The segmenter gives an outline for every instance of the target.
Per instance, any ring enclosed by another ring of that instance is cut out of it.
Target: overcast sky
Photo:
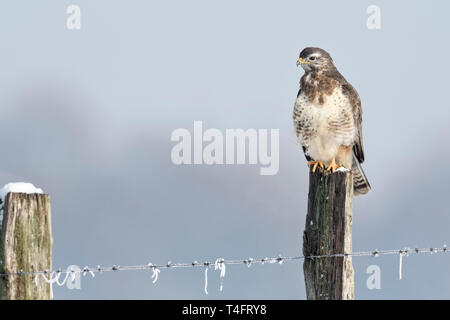
[[[449,58],[449,2],[399,1],[197,1],[114,1],[110,0],[36,1],[14,0],[0,4],[0,132],[2,147],[0,154],[0,185],[15,181],[30,181],[51,195],[53,234],[53,266],[61,269],[73,264],[84,266],[182,262],[301,254],[308,185],[308,171],[303,153],[296,142],[292,124],[292,112],[302,71],[294,65],[302,47],[319,46],[330,52],[339,70],[360,93],[363,109],[363,126],[366,161],[363,166],[373,189],[371,193],[354,199],[353,250],[398,249],[408,246],[432,247],[450,243],[449,178],[450,107],[448,97]],[[222,294],[219,290],[219,273],[209,270],[209,296],[203,293],[203,269],[163,270],[155,286],[148,271],[99,274],[95,279],[83,278],[81,290],[54,287],[55,299],[305,299],[302,265],[298,262],[287,262],[281,265],[228,266]],[[194,120],[202,120],[204,128],[231,129],[280,129],[280,165],[278,175],[260,176],[259,165],[174,165],[171,160],[171,133],[179,127],[193,131]],[[355,295],[361,299],[450,299],[449,255],[422,255],[403,258],[403,280],[398,281],[398,256],[355,257]],[[66,9],[71,3],[81,6],[81,30],[66,29]],[[381,267],[381,290],[366,289],[366,268],[374,263]],[[381,30],[368,30],[366,8],[373,3],[381,8]]]

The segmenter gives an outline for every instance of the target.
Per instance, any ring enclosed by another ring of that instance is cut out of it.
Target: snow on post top
[[[32,194],[36,193],[41,194],[44,192],[41,188],[37,188],[31,183],[19,182],[15,182],[17,183],[7,183],[4,187],[0,189],[0,198],[4,204],[4,202],[7,194],[11,192],[16,193],[21,193]]]

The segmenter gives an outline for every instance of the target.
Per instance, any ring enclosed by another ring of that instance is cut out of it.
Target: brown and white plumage
[[[295,103],[293,117],[296,134],[303,147],[307,160],[323,163],[334,171],[336,164],[341,165],[348,169],[351,169],[354,177],[354,190],[355,195],[367,193],[371,188],[360,165],[364,160],[364,154],[362,134],[362,114],[361,103],[358,93],[345,79],[334,66],[331,56],[324,50],[319,48],[305,48],[300,54],[299,62],[305,71],[300,82],[300,89]]]

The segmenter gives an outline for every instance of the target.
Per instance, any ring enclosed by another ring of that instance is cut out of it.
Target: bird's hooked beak
[[[304,59],[300,57],[297,61],[296,64],[298,66],[302,64],[308,64],[311,62],[303,60]]]

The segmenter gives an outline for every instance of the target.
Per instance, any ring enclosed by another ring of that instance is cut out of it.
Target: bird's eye
[[[317,58],[313,56],[308,59],[312,61],[313,61]]]

